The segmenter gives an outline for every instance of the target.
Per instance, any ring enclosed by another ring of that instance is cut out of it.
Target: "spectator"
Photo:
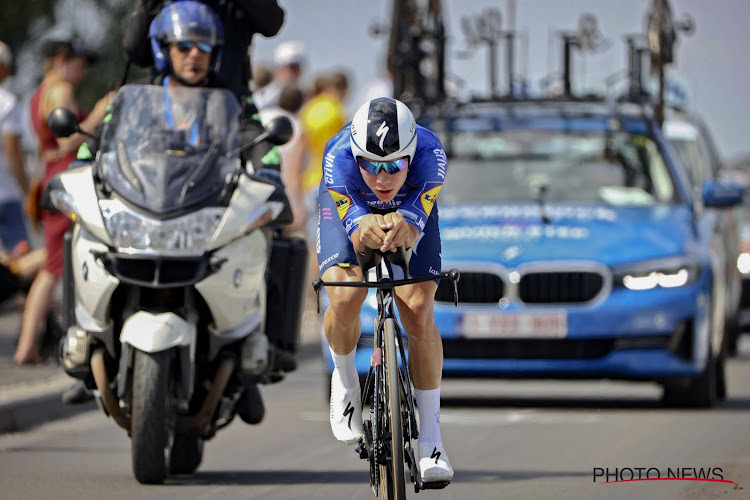
[[[256,91],[267,86],[271,82],[273,78],[273,74],[270,68],[264,65],[259,65],[253,68],[253,91]]]
[[[302,191],[305,202],[306,220],[306,230],[309,242],[317,241],[318,223],[318,190],[322,177],[322,168],[324,152],[328,142],[348,121],[347,111],[343,104],[348,90],[348,79],[345,73],[339,71],[317,79],[315,87],[319,92],[305,104],[300,113],[300,118],[307,141],[309,160],[302,179]],[[317,257],[317,251],[310,250],[309,279],[319,277]],[[308,292],[312,295],[311,287]]]
[[[278,106],[280,95],[284,87],[289,84],[298,84],[306,62],[306,55],[304,45],[296,40],[283,43],[276,47],[274,54],[274,68],[272,81],[254,94],[254,100],[258,109]]]
[[[281,158],[281,175],[290,203],[295,221],[286,228],[292,233],[304,228],[306,216],[302,188],[302,175],[307,157],[307,144],[301,124],[297,116],[302,106],[304,98],[302,92],[297,85],[291,84],[284,87],[280,95],[278,107],[265,108],[260,111],[261,122],[265,125],[274,118],[281,115],[285,115],[292,121],[294,133],[289,141],[284,145],[278,147]]]
[[[18,248],[28,241],[28,236],[24,220],[22,200],[28,189],[28,185],[21,146],[22,125],[20,107],[16,97],[7,90],[0,87],[0,239],[4,252],[13,253],[18,253]],[[0,42],[0,85],[4,82],[11,72],[12,66],[12,54],[6,43]]]
[[[53,175],[67,168],[71,161],[75,160],[77,150],[86,137],[78,132],[68,138],[55,138],[46,126],[46,118],[54,108],[63,107],[70,109],[78,115],[83,130],[93,130],[104,118],[111,94],[99,100],[89,116],[77,103],[74,92],[85,75],[88,65],[96,60],[96,56],[85,48],[79,40],[51,40],[44,43],[42,48],[45,72],[43,80],[32,96],[30,106],[31,120],[39,142],[40,157],[44,164],[43,190]],[[41,362],[39,351],[39,338],[42,325],[47,317],[55,287],[62,274],[63,262],[63,235],[70,225],[69,219],[64,215],[42,211],[42,221],[47,254],[44,267],[37,275],[28,294],[22,321],[21,332],[14,359],[19,364],[33,364]]]

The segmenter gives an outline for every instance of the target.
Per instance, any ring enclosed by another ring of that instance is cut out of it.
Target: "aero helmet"
[[[211,8],[200,2],[193,0],[181,0],[165,6],[154,19],[150,26],[149,34],[155,69],[160,73],[168,69],[170,63],[166,44],[186,40],[205,41],[210,43],[214,48],[212,52],[213,71],[217,71],[221,65],[222,51],[224,40],[223,25]]]
[[[355,159],[364,158],[380,161],[390,161],[407,156],[411,165],[417,144],[416,123],[414,116],[405,104],[393,98],[381,97],[371,100],[360,107],[355,114],[350,127],[350,137],[351,149]]]

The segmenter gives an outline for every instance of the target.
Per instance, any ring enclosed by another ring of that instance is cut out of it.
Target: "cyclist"
[[[394,251],[401,245],[413,249],[408,272],[413,277],[439,274],[441,269],[441,245],[435,201],[445,178],[447,163],[440,141],[431,131],[417,125],[408,107],[398,100],[382,97],[367,102],[358,109],[351,123],[343,127],[328,143],[323,160],[323,176],[318,197],[320,206],[317,245],[319,269],[324,281],[361,281],[363,273],[355,256],[367,247],[384,251]],[[423,482],[448,481],[453,477],[453,471],[442,443],[439,424],[441,375],[443,358],[441,338],[434,322],[434,298],[437,288],[435,281],[397,287],[394,292],[401,320],[408,336],[409,362],[419,414],[419,463]],[[363,288],[327,287],[330,304],[324,316],[324,328],[334,365],[331,383],[330,421],[334,437],[348,444],[356,443],[362,436],[361,393],[355,362],[356,347],[361,330],[359,313],[368,292]]]

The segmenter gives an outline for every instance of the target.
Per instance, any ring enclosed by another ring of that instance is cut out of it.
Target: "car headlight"
[[[155,252],[176,255],[192,255],[204,253],[224,213],[225,208],[206,208],[184,216],[163,221],[151,219],[131,210],[118,200],[100,200],[99,203],[106,228],[116,248],[124,253],[139,252]]]
[[[618,267],[614,270],[615,280],[615,285],[620,285],[632,290],[649,290],[657,287],[672,288],[684,286],[695,281],[699,275],[700,267],[698,263],[686,258],[678,257],[642,262]]]
[[[737,261],[737,267],[740,272],[744,275],[750,273],[750,253],[743,252],[738,256]]]

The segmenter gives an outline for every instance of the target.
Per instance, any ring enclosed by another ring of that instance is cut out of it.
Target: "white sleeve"
[[[0,134],[3,135],[9,134],[16,135],[22,135],[23,129],[23,123],[21,118],[20,107],[17,100],[13,99],[7,104],[10,106],[3,106],[4,109],[0,110]]]

